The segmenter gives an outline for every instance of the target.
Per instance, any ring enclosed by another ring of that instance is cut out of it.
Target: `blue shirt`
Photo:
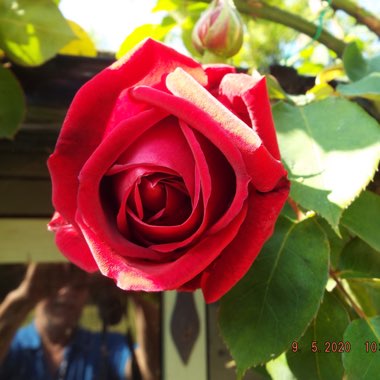
[[[125,379],[125,368],[127,360],[131,355],[124,337],[120,334],[112,333],[106,333],[104,344],[102,334],[88,331],[80,328],[76,331],[70,344],[65,349],[63,360],[57,374],[53,376],[50,373],[46,362],[40,337],[35,327],[34,323],[20,329],[16,334],[13,340],[9,351],[3,363],[0,367],[0,380],[118,380]]]

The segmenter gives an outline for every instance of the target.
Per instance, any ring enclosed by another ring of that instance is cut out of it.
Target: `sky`
[[[145,23],[158,23],[161,17],[160,14],[151,14],[151,10],[154,6],[157,0],[61,0],[59,7],[61,11],[66,18],[74,21],[87,31],[94,41],[99,51],[117,51],[123,41],[136,27]]]

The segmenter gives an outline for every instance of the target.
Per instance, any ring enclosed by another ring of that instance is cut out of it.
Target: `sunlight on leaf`
[[[79,25],[73,21],[68,20],[69,25],[76,37],[76,39],[72,40],[59,51],[60,54],[80,56],[95,57],[97,56],[97,51],[94,43],[90,37],[84,29]]]
[[[342,223],[346,228],[366,242],[380,253],[380,233],[379,235],[380,227],[380,196],[370,191],[365,191],[360,196],[344,213],[342,219]]]
[[[337,86],[337,91],[343,95],[349,97],[361,97],[376,101],[380,101],[380,71],[375,73],[371,73],[368,75],[355,82],[347,84],[341,84]]]
[[[36,2],[25,0],[0,2],[0,46],[11,60],[21,65],[39,65],[51,58],[65,45],[75,37],[69,26],[57,7],[51,0],[41,0]]]
[[[291,196],[297,203],[309,210],[313,210],[326,219],[337,233],[340,219],[344,210],[366,186],[373,176],[377,168],[380,157],[380,130],[377,122],[356,104],[341,98],[330,97],[330,98],[299,107],[287,104],[281,102],[273,107],[273,112],[283,160],[289,172],[289,177],[292,183]]]
[[[128,36],[121,45],[117,53],[116,54],[116,58],[120,58],[133,48],[139,43],[145,39],[149,37],[156,40],[160,41],[164,40],[168,32],[176,25],[174,19],[168,16],[163,24],[145,24],[138,27],[130,34]]]

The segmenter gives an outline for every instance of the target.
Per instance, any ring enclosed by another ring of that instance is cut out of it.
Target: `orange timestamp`
[[[311,353],[339,353],[350,352],[351,350],[351,343],[348,341],[337,341],[339,342],[331,341],[326,341],[322,342],[312,341],[309,347]],[[292,352],[296,352],[300,351],[299,343],[295,340],[292,344],[291,348]]]

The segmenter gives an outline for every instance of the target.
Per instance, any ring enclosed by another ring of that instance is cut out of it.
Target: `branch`
[[[370,12],[356,4],[350,0],[332,0],[331,7],[335,10],[342,10],[356,19],[356,21],[367,26],[371,30],[380,38],[380,19]]]
[[[351,306],[355,311],[358,316],[363,319],[367,319],[366,315],[365,314],[361,308],[356,303],[346,290],[342,284],[340,280],[332,269],[330,269],[329,273],[331,278],[334,280],[339,290],[348,301]]]
[[[338,56],[342,56],[344,50],[346,45],[342,40],[338,39],[324,29],[321,32],[319,36],[315,36],[319,28],[316,25],[294,14],[267,4],[261,0],[235,0],[236,7],[240,12],[251,16],[269,20],[292,28],[309,36],[316,39],[316,40],[335,52]]]

